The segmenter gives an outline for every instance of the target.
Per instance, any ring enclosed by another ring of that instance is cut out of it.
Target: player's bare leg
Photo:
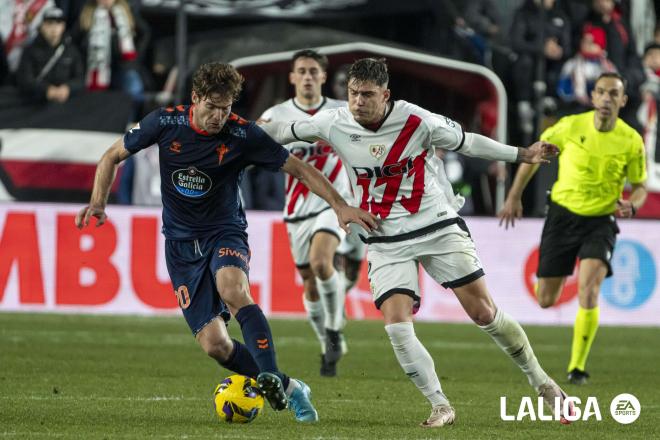
[[[256,378],[260,371],[252,356],[246,347],[238,341],[230,338],[224,320],[219,317],[212,320],[197,333],[196,339],[205,353],[212,358],[219,364],[229,370],[239,374],[254,378]]]
[[[575,385],[581,385],[586,384],[589,377],[585,367],[588,355],[598,329],[599,314],[598,299],[601,286],[608,272],[607,266],[602,260],[594,258],[584,258],[580,263],[578,278],[578,297],[579,305],[573,331],[571,358],[567,369],[568,373],[568,380]]]
[[[432,405],[432,411],[430,417],[421,423],[421,427],[439,427],[454,423],[455,413],[448,400],[442,391],[439,379],[436,372],[433,359],[417,337],[414,330],[412,319],[413,300],[410,296],[402,294],[394,294],[383,302],[380,309],[385,321],[385,329],[389,337],[397,359],[405,373]]]
[[[547,374],[541,367],[535,355],[524,331],[518,323],[503,311],[497,309],[487,290],[484,278],[482,277],[472,282],[453,289],[459,301],[471,319],[492,337],[494,341],[519,367],[527,377],[530,384],[552,409],[554,408],[554,398],[559,397],[562,409],[566,395]],[[567,423],[566,419],[562,416],[562,423]],[[572,405],[569,411],[573,415]]]
[[[341,357],[340,331],[342,326],[345,297],[344,282],[334,267],[334,256],[339,243],[337,236],[328,232],[321,231],[314,234],[311,241],[309,258],[311,269],[315,276],[319,296],[323,302],[325,311],[325,327],[326,341],[324,358],[327,363],[332,364],[337,362]]]
[[[539,305],[543,308],[548,308],[553,306],[557,301],[563,289],[567,277],[542,277],[538,279],[536,294]]]

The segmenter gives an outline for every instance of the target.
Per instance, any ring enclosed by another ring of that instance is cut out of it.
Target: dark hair
[[[316,51],[312,49],[304,49],[294,53],[292,57],[292,70],[294,66],[297,59],[302,58],[310,58],[316,61],[320,66],[323,71],[326,71],[328,66],[328,59],[325,55],[321,54]]]
[[[646,56],[649,51],[657,49],[660,49],[660,43],[651,43],[646,46],[644,50],[644,56]]]
[[[388,69],[385,58],[364,58],[356,61],[349,67],[347,80],[349,81],[353,80],[360,83],[363,82],[372,82],[379,86],[386,86],[389,81]]]
[[[193,76],[192,90],[201,98],[207,98],[214,94],[218,94],[225,98],[231,98],[233,102],[237,99],[241,91],[244,80],[243,76],[231,65],[217,62],[213,62],[200,65]]]
[[[612,78],[620,80],[622,82],[624,90],[624,93],[627,87],[627,80],[620,74],[616,72],[604,72],[599,75],[594,83],[595,84],[603,78]]]

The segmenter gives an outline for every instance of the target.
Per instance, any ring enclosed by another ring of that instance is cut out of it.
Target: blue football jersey
[[[172,108],[161,108],[150,113],[124,136],[124,147],[133,154],[155,144],[159,150],[161,184],[163,229],[166,238],[177,240],[197,239],[230,228],[243,231],[248,227],[239,196],[239,184],[245,168],[250,165],[257,165],[275,171],[279,170],[287,160],[289,152],[273,140],[257,125],[232,113],[220,133],[211,135],[195,126],[192,118],[194,106],[179,106]]]

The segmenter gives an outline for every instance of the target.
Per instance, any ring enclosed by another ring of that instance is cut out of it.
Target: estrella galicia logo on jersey
[[[212,182],[210,177],[193,166],[183,169],[178,169],[172,173],[172,182],[177,191],[181,194],[188,197],[200,197],[208,193],[212,186]]]
[[[617,308],[632,309],[639,307],[649,299],[655,289],[656,281],[656,269],[654,259],[650,251],[638,241],[628,240],[621,240],[616,244],[611,261],[612,268],[614,273],[612,277],[606,279],[603,283],[601,291],[606,301]]]

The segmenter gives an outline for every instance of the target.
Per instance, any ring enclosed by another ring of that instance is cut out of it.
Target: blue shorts
[[[194,335],[215,318],[221,316],[226,323],[230,318],[230,313],[226,305],[222,300],[216,288],[215,275],[220,268],[227,267],[235,267],[239,268],[249,275],[249,268],[250,252],[246,233],[236,231],[222,232],[218,234],[194,240],[165,240],[165,256],[167,268],[179,305],[188,324]]]

